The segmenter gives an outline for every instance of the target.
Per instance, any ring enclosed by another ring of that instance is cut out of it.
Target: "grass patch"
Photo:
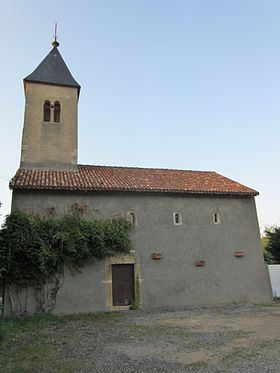
[[[51,325],[55,325],[63,323],[61,319],[53,315],[36,315],[32,316],[20,316],[5,318],[0,318],[0,347],[2,348],[8,345],[11,341],[19,339],[21,334],[28,331],[33,331],[47,327]]]
[[[56,325],[61,325],[69,322],[76,321],[82,321],[86,322],[97,321],[105,321],[107,322],[111,320],[113,321],[118,318],[122,317],[121,313],[113,312],[101,313],[75,314],[71,315],[59,316],[49,314],[45,315],[39,315],[26,316],[16,316],[5,318],[0,318],[0,348],[7,344],[10,340],[19,338],[20,334],[29,331],[33,331]]]
[[[57,316],[55,317],[61,320],[61,322],[74,321],[101,321],[103,320],[107,322],[108,321],[117,319],[123,317],[123,314],[119,312],[98,312],[94,313],[80,313],[68,315],[61,316]]]
[[[198,362],[194,362],[189,365],[192,369],[206,369],[208,367],[208,363],[205,361],[196,361]]]
[[[118,318],[123,316],[119,313],[99,313],[77,314],[61,316],[49,315],[18,316],[5,318],[0,318],[0,373],[29,373],[33,372],[48,373],[71,373],[78,362],[64,361],[58,349],[46,340],[46,335],[43,331],[48,328],[55,327],[63,328],[73,323],[78,322],[82,325],[114,323]]]
[[[189,332],[185,329],[177,327],[169,326],[163,326],[159,325],[151,326],[135,324],[129,324],[128,328],[134,336],[148,336],[160,338],[160,337],[165,338],[176,338],[174,339],[181,338],[186,338],[192,335],[196,335],[198,333],[193,333]]]
[[[46,345],[41,345],[37,343],[22,347],[20,350],[12,351],[3,360],[0,364],[1,372],[6,373],[22,373],[39,372],[70,373],[74,372],[73,362],[67,362],[62,360],[54,348]]]
[[[223,357],[223,362],[231,362],[241,359],[245,361],[249,361],[252,359],[256,359],[258,355],[258,349],[260,346],[260,344],[256,344],[256,345],[245,347],[247,348],[236,348],[232,351]]]
[[[244,349],[238,348],[233,349],[230,353],[229,353],[224,356],[222,360],[224,361],[222,362],[227,362],[233,360],[234,360],[243,356],[244,354]]]
[[[53,315],[34,315],[32,316],[22,316],[3,318],[0,319],[0,371],[4,373],[19,373],[42,372],[47,372],[52,371],[57,373],[62,372],[68,373],[72,372],[68,366],[61,360],[52,346],[48,346],[44,341],[44,336],[40,334],[40,330],[55,325],[59,325],[63,323],[62,319]],[[35,332],[34,335],[28,337],[29,332]]]

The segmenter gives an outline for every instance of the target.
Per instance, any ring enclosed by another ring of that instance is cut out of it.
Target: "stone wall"
[[[50,167],[60,169],[75,169],[77,166],[77,110],[78,92],[77,88],[50,85],[26,82],[25,85],[25,94],[26,98],[24,124],[22,139],[21,162],[20,167]],[[49,100],[52,104],[56,101],[60,101],[61,111],[60,122],[56,123],[52,121],[48,122],[43,122],[43,108],[45,100]]]

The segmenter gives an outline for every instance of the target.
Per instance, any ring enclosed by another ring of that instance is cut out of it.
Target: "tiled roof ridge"
[[[185,172],[204,173],[215,174],[219,175],[220,174],[215,171],[211,171],[193,170],[189,170],[177,168],[173,168],[155,167],[151,167],[131,166],[114,166],[102,165],[82,164],[78,164],[78,167],[86,168],[84,167],[94,168],[94,167],[98,168],[121,169],[141,170],[162,171],[170,171]],[[75,171],[73,172],[79,172],[79,170]]]

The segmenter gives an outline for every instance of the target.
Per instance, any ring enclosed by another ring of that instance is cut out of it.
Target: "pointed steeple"
[[[73,77],[70,72],[61,55],[58,49],[59,44],[56,39],[52,42],[53,48],[50,52],[34,71],[31,74],[24,78],[24,82],[34,82],[64,86],[74,87],[78,89],[78,94],[81,87]]]
[[[24,79],[25,99],[25,110],[20,168],[28,168],[62,170],[77,170],[77,152],[78,118],[77,114],[78,110],[78,101],[80,86],[73,77],[60,54],[58,50],[59,44],[55,33],[52,50],[50,52],[34,71]]]

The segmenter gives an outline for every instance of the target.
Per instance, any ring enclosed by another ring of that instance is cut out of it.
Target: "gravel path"
[[[65,322],[40,330],[40,338],[44,338],[44,343],[55,348],[61,359],[71,365],[71,372],[89,373],[96,372],[149,372],[247,372],[280,372],[280,304],[274,304],[269,306],[243,305],[235,305],[220,307],[198,307],[182,309],[162,309],[143,311],[128,311],[115,314],[87,315],[81,318],[70,318]],[[31,338],[36,338],[36,334],[32,333],[26,335],[27,340]],[[44,368],[38,371],[45,372]]]

